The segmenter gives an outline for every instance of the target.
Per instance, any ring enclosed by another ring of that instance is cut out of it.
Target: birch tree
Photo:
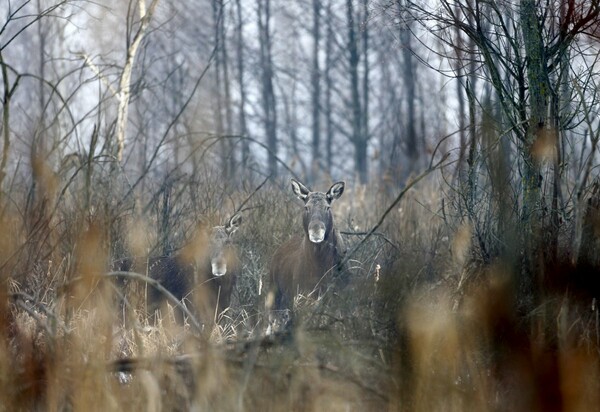
[[[136,55],[148,28],[158,4],[158,0],[152,0],[148,7],[145,0],[130,0],[129,6],[130,10],[136,9],[139,14],[139,19],[136,24],[133,19],[133,14],[127,22],[127,46],[125,62],[119,78],[118,101],[116,128],[116,157],[117,161],[121,162],[123,157],[123,152],[125,147],[126,131],[128,116],[129,104],[131,96],[131,88],[132,76]]]

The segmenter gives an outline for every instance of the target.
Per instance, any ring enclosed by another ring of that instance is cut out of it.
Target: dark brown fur
[[[294,296],[298,293],[308,294],[319,289],[327,282],[326,275],[331,275],[341,257],[342,249],[340,240],[334,226],[333,218],[330,208],[331,203],[342,195],[345,185],[342,181],[333,185],[327,193],[319,192],[312,192],[301,183],[292,178],[292,188],[297,197],[305,202],[303,221],[304,234],[292,238],[278,248],[272,259],[270,270],[271,280],[275,290],[275,302],[274,309],[278,310],[287,309],[292,309]],[[313,232],[313,238],[323,239],[317,242],[309,240]]]
[[[219,314],[229,307],[237,276],[241,268],[236,249],[231,243],[231,237],[241,222],[240,215],[234,215],[225,226],[217,226],[203,239],[183,249],[181,253],[174,256],[165,256],[145,258],[127,258],[116,261],[113,265],[114,270],[144,274],[157,281],[177,299],[192,304],[204,318],[218,307]],[[153,287],[148,287],[148,308],[151,313],[165,301],[165,296],[160,291]],[[225,274],[217,277],[216,273],[226,270]]]

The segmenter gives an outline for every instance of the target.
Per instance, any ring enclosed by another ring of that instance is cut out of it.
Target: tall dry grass
[[[88,209],[78,190],[59,197],[65,183],[46,166],[35,172],[43,175],[29,200],[24,189],[14,189],[2,210],[0,316],[0,410],[328,410],[468,411],[473,410],[581,411],[598,410],[600,337],[595,284],[589,280],[596,272],[593,247],[586,251],[587,263],[556,262],[544,266],[533,311],[523,313],[517,301],[515,265],[499,258],[488,264],[479,259],[473,226],[452,217],[439,178],[432,178],[409,192],[380,228],[347,263],[343,287],[332,287],[320,298],[304,293],[295,299],[299,326],[293,333],[266,334],[265,295],[269,289],[268,262],[278,245],[300,229],[300,206],[285,188],[274,185],[257,192],[248,205],[237,243],[243,263],[232,307],[216,318],[200,319],[204,326],[200,331],[187,319],[179,323],[173,307],[167,304],[159,314],[145,312],[144,282],[134,282],[136,293],[109,276],[111,260],[132,253],[156,253],[191,242],[198,224],[216,223],[242,202],[254,187],[227,185],[211,176],[191,182],[181,176],[168,186],[156,185],[152,191],[122,201],[123,191],[105,192],[100,175]],[[364,232],[375,223],[390,202],[387,192],[373,187],[351,186],[334,207],[336,221],[348,248],[364,240]],[[167,218],[169,232],[160,232]],[[164,203],[164,195],[178,201]]]

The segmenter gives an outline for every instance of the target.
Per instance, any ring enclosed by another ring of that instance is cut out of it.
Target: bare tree
[[[586,65],[587,55],[581,52],[577,58],[570,56],[571,66],[565,67],[565,57],[575,46],[575,38],[593,28],[600,20],[600,6],[599,2],[545,2],[534,0],[526,0],[516,3],[441,1],[442,9],[432,10],[412,2],[413,16],[426,25],[435,21],[436,29],[431,31],[439,42],[453,48],[462,43],[452,36],[459,32],[476,45],[476,52],[471,58],[482,63],[481,79],[494,91],[494,100],[501,109],[501,124],[503,132],[496,139],[505,140],[510,137],[518,161],[511,178],[513,190],[519,197],[517,206],[520,230],[515,231],[523,258],[523,275],[519,280],[523,292],[528,296],[538,269],[540,251],[547,259],[556,259],[557,251],[559,214],[564,213],[565,207],[561,194],[562,187],[569,187],[569,182],[564,177],[565,163],[558,160],[563,158],[564,138],[568,131],[579,127],[588,110],[583,110],[586,99],[590,98],[594,107],[598,102],[590,88],[595,74],[591,70],[581,77],[573,69],[575,64]],[[470,85],[466,90],[471,109],[471,122],[473,122],[473,104],[477,101],[476,92]],[[473,173],[476,146],[472,137],[468,163],[469,173]],[[571,102],[578,102],[578,109],[567,112],[561,102],[565,101],[565,94],[571,95]],[[468,199],[480,198],[477,185],[470,179]],[[580,93],[566,90],[564,76],[568,74]],[[466,208],[471,210],[471,218],[478,220],[472,201]],[[490,112],[492,104],[481,108]],[[538,250],[541,243],[551,246]],[[515,242],[506,241],[505,247]]]
[[[277,153],[278,149],[277,126],[277,110],[275,93],[273,85],[273,81],[274,73],[273,68],[272,49],[271,28],[270,24],[271,20],[271,0],[257,0],[257,17],[259,37],[259,42],[260,78],[263,115],[263,121],[267,144],[269,149],[268,160],[269,173],[273,176],[277,176]]]
[[[411,172],[417,170],[420,153],[420,148],[417,139],[417,121],[416,114],[417,98],[416,93],[417,77],[415,71],[415,65],[412,44],[413,29],[414,23],[410,17],[407,7],[407,2],[403,0],[397,0],[395,4],[396,8],[394,15],[397,16],[399,22],[398,29],[398,37],[402,58],[402,68],[400,72],[403,78],[403,86],[404,96],[406,103],[406,119],[403,125],[402,132],[397,134],[392,146],[390,164],[391,162],[391,168],[395,176],[406,176]],[[402,164],[404,154],[408,159],[408,165]],[[400,149],[404,146],[404,150]]]
[[[248,164],[250,153],[249,145],[247,137],[248,131],[246,116],[246,107],[247,93],[245,83],[244,44],[244,34],[243,36],[244,21],[242,15],[242,8],[240,0],[236,0],[236,17],[237,21],[236,28],[236,52],[237,74],[237,85],[239,89],[238,127],[239,129],[239,133],[243,138],[241,144],[241,161],[242,169],[245,170]]]
[[[321,91],[320,54],[321,28],[321,8],[322,10],[321,0],[312,0],[313,19],[312,36],[313,43],[311,77],[311,94],[312,116],[312,168],[311,166],[312,181],[315,181],[320,170],[321,146],[321,105],[320,101]]]
[[[360,26],[358,23],[360,22],[359,14],[355,12],[352,0],[346,0],[347,37],[347,46],[348,66],[350,86],[350,99],[351,125],[350,140],[354,149],[355,170],[361,182],[366,183],[368,179],[368,145],[370,137],[367,124],[365,124],[368,118],[365,109],[367,98],[364,94],[368,89],[368,71],[363,73],[362,86],[363,97],[361,94],[361,81],[359,67],[361,60],[361,47],[365,46],[364,42],[368,39],[366,20],[363,29],[363,45],[359,40],[357,31]],[[367,51],[363,50],[363,60],[367,60],[365,58]],[[368,68],[368,62],[364,61],[365,68]]]
[[[139,21],[136,29],[134,29],[135,24],[132,15],[130,20],[127,21],[128,26],[127,35],[127,44],[126,59],[119,80],[117,121],[116,124],[116,142],[117,144],[116,157],[119,162],[122,160],[125,144],[129,105],[131,94],[131,88],[132,74],[136,56],[139,47],[145,35],[153,15],[158,4],[158,0],[152,0],[149,6],[146,5],[146,0],[137,0],[137,4],[133,4],[135,0],[130,0],[129,7],[131,11],[136,9],[139,13]],[[135,31],[132,38],[128,37]]]
[[[326,33],[324,77],[325,87],[324,110],[326,133],[326,170],[330,176],[332,172],[332,143],[334,139],[333,109],[332,105],[333,83],[332,74],[334,57],[333,56],[334,31],[333,26],[333,17],[331,4],[332,0],[328,0],[326,8]]]
[[[220,141],[220,154],[221,168],[224,178],[228,179],[234,175],[235,171],[235,154],[233,150],[233,140],[228,138],[222,138],[225,136],[231,136],[232,132],[231,128],[233,119],[231,99],[228,50],[225,26],[226,22],[226,16],[225,3],[221,0],[213,0],[212,5],[213,13],[214,35],[216,54],[214,69],[215,81],[214,87],[215,91],[216,104],[214,107],[216,127],[216,134]]]

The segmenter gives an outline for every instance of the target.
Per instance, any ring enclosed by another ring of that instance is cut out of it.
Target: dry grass
[[[80,210],[76,196],[64,208],[52,209],[50,202],[36,202],[26,215],[6,208],[0,237],[2,270],[0,342],[0,410],[273,410],[358,410],[457,411],[474,410],[583,411],[596,410],[599,404],[599,327],[595,296],[570,293],[560,286],[550,290],[541,284],[536,310],[521,314],[514,299],[514,268],[500,262],[481,267],[473,256],[473,226],[450,220],[441,209],[442,194],[434,179],[411,191],[376,234],[350,259],[345,287],[329,289],[324,296],[302,294],[296,300],[297,327],[293,335],[282,333],[265,336],[264,295],[268,289],[267,263],[277,245],[299,230],[298,204],[278,188],[266,188],[255,195],[238,239],[243,266],[232,307],[214,319],[205,319],[202,332],[187,321],[177,322],[174,308],[167,304],[159,314],[146,314],[145,301],[128,294],[130,306],[119,305],[120,285],[105,276],[113,258],[126,251],[138,253],[159,248],[158,224],[153,215],[143,215],[126,205],[118,211],[99,203],[93,210]],[[349,190],[336,206],[336,220],[348,246],[358,243],[386,206],[386,194],[358,186]],[[196,198],[183,199],[172,227],[187,228],[188,233],[178,233],[178,239],[192,239],[196,217],[213,215],[211,200],[201,198],[199,189]]]

